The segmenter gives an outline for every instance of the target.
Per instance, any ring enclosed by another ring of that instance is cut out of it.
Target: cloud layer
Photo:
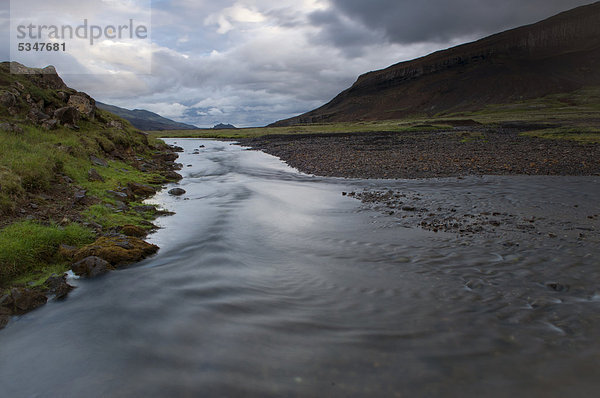
[[[157,0],[152,2],[152,71],[150,75],[136,74],[135,49],[125,49],[117,45],[98,47],[97,59],[109,63],[121,60],[121,69],[112,74],[70,75],[64,78],[70,86],[86,91],[101,101],[129,108],[144,108],[177,120],[205,127],[221,122],[244,126],[262,125],[307,111],[321,105],[352,84],[359,74],[509,28],[537,21],[557,13],[590,2],[573,0],[506,0],[502,2],[487,0],[422,0],[418,2],[399,0],[241,0],[210,1],[178,0]],[[0,32],[3,38],[0,54],[4,59],[8,58],[7,10],[0,8]],[[39,0],[30,0],[32,9]],[[68,62],[78,62],[76,57]]]

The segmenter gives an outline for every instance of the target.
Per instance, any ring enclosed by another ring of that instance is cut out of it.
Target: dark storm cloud
[[[495,33],[502,30],[539,21],[560,12],[585,4],[590,4],[589,0],[455,0],[422,0],[418,1],[396,0],[331,0],[332,7],[325,11],[320,11],[311,18],[312,23],[323,28],[329,38],[335,38],[340,30],[339,19],[344,16],[358,23],[358,29],[368,28],[381,33],[391,42],[406,44],[422,42],[446,42],[456,38]],[[349,37],[347,32],[341,31],[342,36]]]
[[[357,24],[354,20],[338,12],[332,12],[330,9],[325,11],[317,11],[309,15],[309,22],[315,26],[324,27],[319,33],[312,37],[312,41],[316,44],[326,42],[343,51],[348,55],[353,57],[361,55],[361,47],[372,43],[379,42],[383,39],[382,34],[361,24]]]

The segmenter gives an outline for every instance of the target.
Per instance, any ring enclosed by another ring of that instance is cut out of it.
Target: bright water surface
[[[430,194],[470,192],[478,201],[511,209],[534,208],[561,216],[576,202],[582,211],[598,212],[599,178],[496,177],[410,181],[363,181],[310,177],[297,172],[271,156],[218,141],[168,140],[186,148],[179,161],[186,165],[180,185],[188,193],[178,198],[161,193],[154,200],[177,214],[157,220],[162,229],[149,238],[162,248],[156,257],[93,280],[72,280],[78,286],[64,302],[51,302],[40,309],[12,321],[0,334],[0,397],[327,397],[462,396],[596,397],[600,388],[600,251],[597,240],[524,239],[516,246],[494,237],[461,237],[399,226],[393,218],[364,208],[359,201],[342,196],[340,192],[392,186]],[[549,280],[569,287],[558,292],[546,286]],[[191,153],[202,144],[200,154]]]

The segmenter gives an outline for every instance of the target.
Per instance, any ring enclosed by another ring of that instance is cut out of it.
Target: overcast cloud
[[[360,74],[506,29],[538,21],[560,12],[590,2],[573,0],[421,0],[417,2],[401,0],[242,0],[237,1],[153,0],[152,5],[152,74],[138,74],[143,50],[113,42],[97,47],[95,68],[110,65],[112,74],[65,75],[64,79],[70,86],[86,92],[101,101],[131,109],[144,108],[173,119],[205,127],[221,122],[244,126],[263,125],[310,110],[328,101],[339,92],[351,85]],[[2,0],[4,8],[0,8],[1,58],[9,60],[10,23],[6,0]],[[70,59],[64,58],[65,65],[57,65],[59,73],[77,64],[91,70],[75,52]],[[33,11],[37,4],[48,4],[47,0],[18,0],[27,2]],[[43,61],[28,58],[28,66],[44,67]],[[115,0],[76,1],[92,7],[94,2]],[[130,7],[137,0],[124,0]]]

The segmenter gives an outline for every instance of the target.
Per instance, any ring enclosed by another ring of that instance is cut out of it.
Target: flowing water
[[[219,141],[175,140],[186,149],[181,155],[185,179],[178,184],[188,192],[179,198],[161,192],[154,200],[177,214],[157,220],[162,229],[148,238],[162,248],[154,258],[93,280],[71,280],[77,287],[64,302],[51,302],[38,310],[13,320],[0,334],[0,397],[287,397],[544,396],[597,396],[600,386],[600,269],[596,219],[584,217],[598,211],[599,178],[497,177],[386,182],[322,178],[303,175],[271,156]],[[463,237],[401,226],[396,218],[366,208],[358,201],[340,194],[344,191],[389,187],[462,200],[466,191],[476,203],[545,215],[549,223],[581,234],[545,238],[543,234],[509,236],[478,235]],[[192,152],[202,144],[199,155]]]

